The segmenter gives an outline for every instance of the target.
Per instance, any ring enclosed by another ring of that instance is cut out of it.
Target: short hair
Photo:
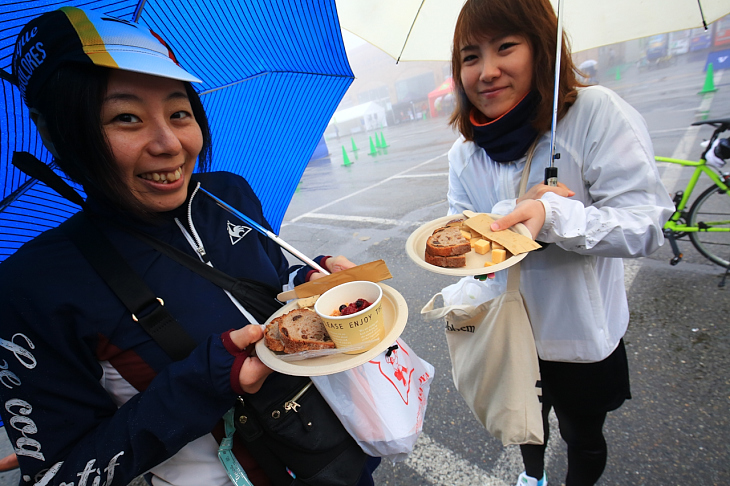
[[[90,65],[68,63],[59,67],[41,89],[35,107],[45,118],[51,140],[58,156],[53,162],[72,180],[83,186],[87,194],[99,199],[119,210],[128,211],[144,219],[154,218],[154,214],[144,207],[126,186],[119,184],[121,174],[112,154],[112,149],[102,128],[101,113],[111,69]],[[183,82],[195,118],[202,132],[203,144],[198,159],[197,171],[205,172],[209,169],[211,154],[211,137],[207,117],[201,101],[197,93],[189,82]]]
[[[464,5],[458,17],[455,29],[452,48],[452,73],[455,91],[456,105],[449,122],[455,128],[469,141],[473,141],[473,129],[469,117],[473,106],[467,97],[461,79],[461,48],[487,36],[504,35],[523,35],[527,40],[533,53],[533,72],[532,89],[539,93],[540,101],[532,125],[541,133],[550,129],[552,121],[557,23],[557,18],[549,0],[468,0]],[[570,53],[570,45],[563,31],[560,73],[560,86],[558,98],[558,119],[562,118],[577,97],[576,87],[584,86],[576,78],[576,69]]]

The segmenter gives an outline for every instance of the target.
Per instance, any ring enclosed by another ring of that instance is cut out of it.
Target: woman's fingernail
[[[498,231],[499,229],[499,225],[495,222],[490,225],[491,230],[494,231]]]

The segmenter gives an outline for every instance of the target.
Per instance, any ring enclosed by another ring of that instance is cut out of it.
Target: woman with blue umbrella
[[[322,275],[309,266],[289,266],[278,245],[255,231],[245,230],[211,199],[199,194],[200,187],[219,195],[267,229],[259,201],[244,179],[229,173],[207,173],[211,143],[205,111],[191,83],[200,81],[177,64],[173,52],[156,33],[122,20],[66,6],[30,21],[19,35],[13,58],[13,73],[32,118],[61,172],[85,188],[84,213],[28,242],[0,266],[0,308],[2,312],[2,417],[18,457],[23,484],[92,484],[123,485],[144,472],[153,485],[307,484],[372,485],[371,473],[380,461],[365,455],[337,422],[305,418],[307,403],[322,398],[306,379],[275,374],[248,351],[263,336],[259,324],[278,308],[276,293]],[[295,424],[285,415],[280,443],[257,413],[306,389]],[[237,400],[248,414],[238,420],[263,424],[265,438],[235,434],[228,413]],[[314,261],[330,273],[354,266],[344,257],[319,257]],[[309,451],[306,437],[322,434],[333,443]],[[154,297],[139,307],[133,304],[147,290]]]

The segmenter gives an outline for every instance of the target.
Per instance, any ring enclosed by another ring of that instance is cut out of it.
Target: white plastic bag
[[[476,307],[483,303],[493,299],[505,292],[505,287],[504,283],[495,279],[488,279],[484,281],[480,281],[470,276],[462,278],[454,284],[448,286],[442,289],[440,293],[443,299],[445,306],[460,305],[471,305]]]
[[[434,374],[434,367],[418,357],[401,338],[394,343],[398,346],[390,352],[386,351],[364,364],[350,370],[331,375],[311,377],[313,382],[340,420],[345,428],[368,455],[385,458],[394,463],[405,460],[412,450],[422,429],[429,390]]]

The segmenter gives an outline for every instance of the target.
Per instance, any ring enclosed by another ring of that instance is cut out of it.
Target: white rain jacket
[[[540,358],[551,361],[578,362],[596,362],[604,359],[615,349],[627,328],[629,318],[622,259],[649,255],[663,244],[662,226],[673,212],[673,204],[660,179],[654,160],[653,148],[644,120],[638,112],[613,92],[600,86],[580,89],[577,100],[557,126],[555,145],[560,158],[557,162],[559,180],[576,193],[572,198],[564,198],[548,192],[542,198],[546,211],[546,221],[536,240],[551,243],[545,250],[529,254],[521,263],[521,289],[531,321]],[[460,137],[449,151],[450,168],[448,198],[450,215],[467,209],[479,212],[506,214],[514,209],[525,157],[511,163],[497,163],[491,160],[482,148]],[[550,133],[540,137],[532,163],[527,188],[543,182],[545,168],[549,163]],[[496,274],[499,281],[506,281],[506,271]]]

